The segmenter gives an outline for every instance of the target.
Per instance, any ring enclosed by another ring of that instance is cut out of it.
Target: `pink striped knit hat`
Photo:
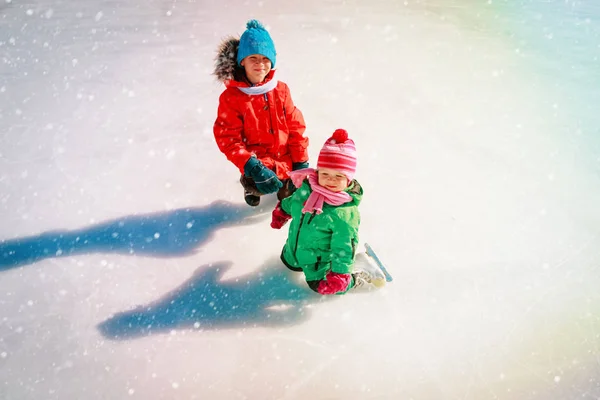
[[[352,180],[356,171],[357,161],[355,142],[348,138],[348,134],[346,130],[342,129],[337,129],[329,139],[325,143],[319,155],[317,163],[317,169],[324,168],[335,169],[345,174],[349,181]]]

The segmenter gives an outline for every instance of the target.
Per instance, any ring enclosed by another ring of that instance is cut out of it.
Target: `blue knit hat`
[[[271,62],[271,68],[275,68],[276,58],[276,53],[274,44],[268,32],[260,22],[256,20],[250,20],[247,22],[246,31],[241,35],[237,57],[237,62],[240,66],[242,60],[247,57],[254,54],[259,54],[268,58]]]

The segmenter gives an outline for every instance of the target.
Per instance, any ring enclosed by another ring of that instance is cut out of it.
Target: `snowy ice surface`
[[[1,0],[0,15],[0,399],[595,399],[600,398],[600,119],[597,108],[600,103],[600,11],[594,2],[431,0],[175,1]],[[294,100],[306,117],[313,163],[324,140],[338,127],[348,129],[360,152],[357,178],[365,188],[361,237],[371,243],[396,280],[382,290],[323,299],[309,291],[300,276],[285,270],[277,258],[287,232],[271,230],[268,223],[274,199],[265,199],[257,210],[245,206],[236,170],[218,150],[211,133],[221,86],[211,75],[216,46],[224,36],[241,33],[247,19],[258,18],[270,28],[278,50],[278,77],[289,84]]]

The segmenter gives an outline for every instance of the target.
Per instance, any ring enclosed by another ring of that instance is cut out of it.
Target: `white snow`
[[[6,0],[0,10],[0,399],[593,399],[600,397],[600,291],[600,143],[599,6],[586,2],[514,2],[357,0],[251,1],[218,0],[176,1],[54,1],[18,2]],[[306,117],[312,165],[323,142],[337,128],[347,128],[360,153],[357,177],[365,189],[360,236],[374,247],[396,280],[381,290],[322,298],[309,291],[301,276],[286,270],[277,258],[287,233],[269,228],[272,196],[254,210],[244,204],[237,171],[217,149],[211,132],[222,87],[211,74],[218,41],[230,34],[241,34],[249,18],[258,18],[269,27],[277,48],[278,77],[290,86],[294,100]]]

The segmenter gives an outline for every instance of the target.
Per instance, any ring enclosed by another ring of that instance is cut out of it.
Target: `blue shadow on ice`
[[[102,335],[113,340],[124,340],[182,329],[186,329],[198,331],[231,328],[288,326],[303,321],[307,318],[305,305],[310,301],[321,301],[323,297],[316,294],[305,285],[297,285],[289,279],[290,272],[283,267],[278,259],[274,259],[258,271],[252,274],[223,281],[221,276],[232,266],[227,262],[204,266],[197,269],[192,277],[182,285],[155,302],[141,306],[129,311],[119,313],[99,324],[98,328]]]
[[[265,209],[260,207],[252,208],[245,205],[238,205],[223,201],[217,201],[207,206],[198,208],[186,208],[149,214],[127,216],[81,229],[68,231],[56,231],[46,232],[36,236],[8,240],[0,242],[0,272],[49,258],[91,253],[118,253],[162,257],[186,256],[192,253],[209,238],[217,229],[233,225],[252,223],[253,219],[248,217],[260,215]]]

